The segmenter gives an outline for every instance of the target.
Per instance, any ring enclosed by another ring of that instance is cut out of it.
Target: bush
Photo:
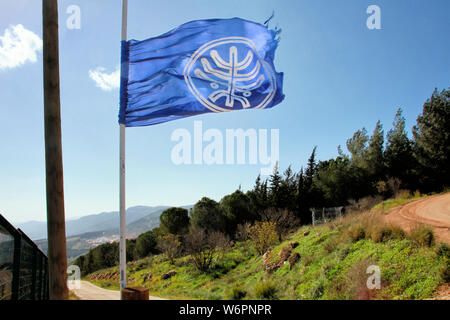
[[[185,243],[187,251],[191,256],[194,265],[199,271],[206,272],[210,270],[214,263],[223,258],[224,252],[230,245],[230,241],[223,233],[216,231],[208,233],[203,229],[195,226],[191,228],[189,235],[188,233],[185,238]]]
[[[400,240],[405,238],[406,236],[405,232],[400,228],[399,227],[389,226],[385,226],[381,225],[374,228],[371,233],[371,238],[373,242],[378,243],[385,242],[391,240],[396,239]]]
[[[355,226],[351,226],[348,231],[348,236],[353,240],[351,241],[356,242],[365,238],[366,236],[366,232],[365,228],[361,225],[353,225]]]
[[[436,251],[438,256],[440,257],[444,257],[445,258],[450,259],[450,247],[448,244],[441,242],[438,246]]]
[[[158,241],[157,248],[165,254],[169,260],[171,264],[174,264],[175,260],[175,259],[181,252],[182,246],[179,235],[169,234],[159,237]]]
[[[294,213],[286,209],[269,208],[261,212],[260,217],[261,221],[272,222],[276,223],[276,229],[280,242],[283,237],[287,235],[294,230],[296,230],[300,224],[300,220],[294,214]]]
[[[435,238],[433,230],[428,226],[420,226],[415,228],[411,231],[411,235],[410,235],[413,240],[418,246],[431,247],[435,244]]]
[[[247,292],[239,286],[233,286],[231,290],[230,297],[230,299],[235,300],[242,300],[247,294]]]
[[[278,239],[278,235],[276,231],[276,223],[272,222],[261,222],[257,221],[254,225],[249,227],[249,235],[252,240],[258,253],[262,255],[268,250],[271,245],[277,243]]]
[[[261,299],[265,299],[274,300],[277,298],[276,295],[277,290],[275,284],[270,281],[263,281],[258,283],[255,287],[254,294],[256,298]]]

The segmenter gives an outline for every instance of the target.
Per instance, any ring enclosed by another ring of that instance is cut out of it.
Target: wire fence
[[[313,226],[314,226],[321,223],[325,223],[340,217],[344,214],[345,214],[345,209],[342,205],[341,207],[318,208],[310,208],[310,209],[312,216],[312,222]]]
[[[0,214],[0,300],[48,300],[48,258],[29,237],[19,229],[16,229]]]

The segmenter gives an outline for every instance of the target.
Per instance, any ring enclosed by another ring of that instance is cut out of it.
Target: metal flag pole
[[[120,161],[119,165],[120,169],[120,251],[120,290],[122,291],[127,285],[126,262],[126,215],[125,192],[125,136],[126,130],[125,124],[120,124]],[[122,31],[121,40],[126,42],[127,38],[127,16],[128,0],[122,0]],[[121,66],[122,69],[125,66]]]

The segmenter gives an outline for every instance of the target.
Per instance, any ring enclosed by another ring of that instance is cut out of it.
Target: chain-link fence
[[[28,236],[19,229],[16,229],[0,214],[0,300],[44,300],[48,299],[48,261],[47,257]]]

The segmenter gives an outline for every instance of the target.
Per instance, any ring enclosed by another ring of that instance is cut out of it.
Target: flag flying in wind
[[[220,112],[247,109],[259,109],[270,108],[280,103],[285,98],[282,92],[283,74],[275,71],[273,60],[278,41],[276,32],[263,25],[238,18],[202,20],[189,22],[163,35],[141,41],[122,41],[122,56],[119,123],[128,127],[152,125],[209,112]]]

